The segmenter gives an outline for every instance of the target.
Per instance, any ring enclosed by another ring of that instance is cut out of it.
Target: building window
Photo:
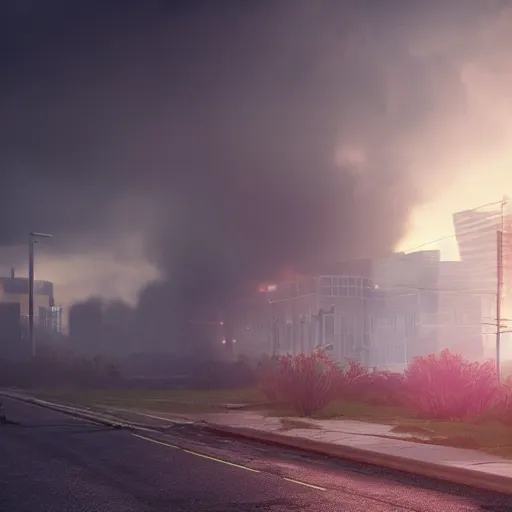
[[[420,302],[421,310],[425,313],[437,313],[438,309],[438,293],[435,291],[422,291],[420,294]]]
[[[320,283],[320,293],[323,295],[328,295],[328,296],[332,295],[332,282],[331,278],[327,277],[322,277]]]

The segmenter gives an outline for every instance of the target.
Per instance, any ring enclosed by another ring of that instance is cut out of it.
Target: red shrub
[[[374,371],[369,374],[369,382],[368,391],[364,400],[369,403],[376,405],[397,406],[404,405],[405,400],[404,393],[404,387],[405,379],[403,375],[398,373],[383,371]]]
[[[323,354],[302,355],[302,354],[297,356],[288,355],[280,357],[274,366],[268,366],[260,372],[260,387],[270,399],[279,401],[294,408],[299,416],[309,416],[328,405],[335,398],[339,377],[339,371],[336,365]]]
[[[369,370],[356,361],[348,359],[346,365],[340,367],[340,376],[338,388],[339,396],[341,399],[357,402],[364,402],[376,405],[401,405],[403,401],[404,378],[401,374],[397,373],[379,371],[375,369]]]
[[[262,361],[261,362],[257,371],[259,389],[263,392],[269,401],[274,402],[278,401],[277,393],[279,386],[279,377],[278,364],[275,359],[268,358]]]
[[[508,426],[512,426],[512,377],[509,377],[501,388],[501,393],[499,402],[495,408],[492,412],[495,419]]]
[[[345,400],[354,401],[363,401],[368,392],[371,380],[369,371],[361,365],[358,361],[351,359],[347,359],[344,365],[338,365],[339,371],[337,389],[339,397]]]
[[[422,416],[434,419],[462,419],[477,416],[496,406],[501,397],[501,387],[497,380],[494,364],[490,361],[485,363],[471,362],[465,361],[461,356],[452,354],[447,349],[438,356],[432,354],[426,357],[416,357],[405,371],[406,402],[409,407],[417,412]]]

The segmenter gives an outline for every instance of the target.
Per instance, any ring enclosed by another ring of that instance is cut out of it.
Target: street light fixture
[[[330,343],[326,345],[323,345],[319,344],[314,347],[313,352],[317,353],[320,352],[329,351],[333,351],[334,347],[334,344]]]
[[[51,234],[32,232],[29,235],[29,337],[32,353],[32,357],[36,357],[36,349],[34,327],[34,247],[38,238],[52,238]]]

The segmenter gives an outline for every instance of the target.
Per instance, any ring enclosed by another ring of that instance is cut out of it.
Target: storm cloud
[[[484,152],[502,136],[499,127],[485,125],[485,136],[468,94],[467,69],[487,70],[497,77],[510,60],[502,59],[511,43],[509,2],[452,1],[413,6],[411,1],[268,1],[168,2],[3,2],[0,28],[2,71],[0,107],[0,243],[6,246],[20,243],[31,229],[54,233],[45,263],[58,282],[73,280],[72,298],[94,295],[132,299],[142,287],[135,313],[138,323],[161,337],[167,326],[212,310],[236,289],[277,275],[285,268],[314,272],[329,262],[384,254],[392,250],[404,235],[412,208],[435,195],[458,171],[461,150],[477,146]],[[107,274],[119,276],[109,290]]]

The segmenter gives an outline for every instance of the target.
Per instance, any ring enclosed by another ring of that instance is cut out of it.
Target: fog
[[[52,232],[54,238],[38,256],[37,276],[53,280],[67,305],[93,297],[128,302],[132,340],[125,341],[131,350],[173,350],[189,342],[189,320],[218,318],[233,293],[279,275],[285,268],[308,272],[342,259],[379,256],[391,252],[407,231],[411,210],[432,199],[464,171],[464,163],[474,155],[487,154],[508,143],[501,126],[481,108],[478,93],[481,74],[492,77],[496,97],[507,98],[512,37],[510,3],[476,0],[435,2],[417,6],[413,2],[276,0],[244,2],[126,2],[118,9],[93,0],[79,8],[69,2],[4,2],[0,8],[0,57],[3,67],[0,102],[0,162],[3,170],[0,191],[0,243],[5,247],[19,246],[30,230]],[[13,264],[23,270],[22,255]]]

